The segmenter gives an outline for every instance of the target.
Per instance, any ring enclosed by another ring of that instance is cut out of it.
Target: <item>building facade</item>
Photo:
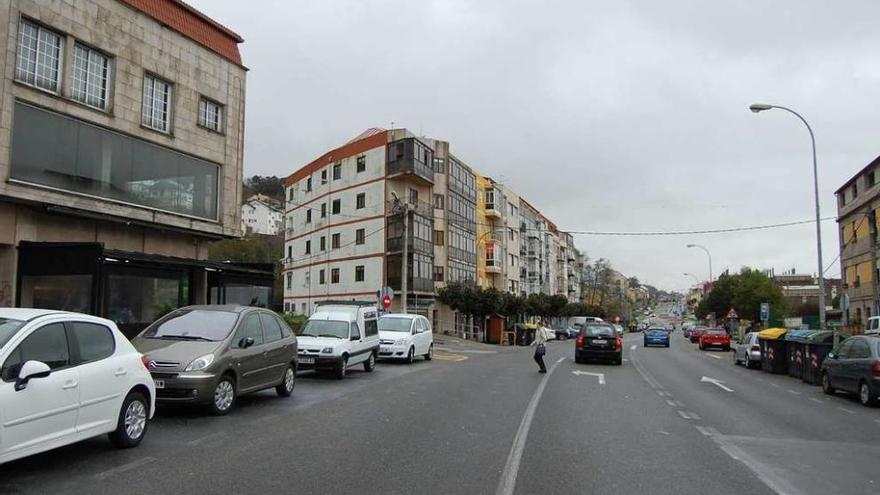
[[[283,218],[284,214],[283,210],[275,205],[273,201],[255,195],[247,200],[241,207],[241,217],[242,231],[247,234],[248,233],[267,235],[278,235],[282,233],[283,227]]]
[[[0,304],[73,310],[106,316],[133,330],[150,322],[167,309],[189,303],[222,302],[225,292],[216,268],[204,263],[210,241],[241,236],[240,218],[246,69],[237,48],[243,38],[182,2],[174,0],[82,0],[75,2],[4,0],[0,2],[0,66],[3,70],[0,114]],[[234,268],[223,271],[232,279]]]

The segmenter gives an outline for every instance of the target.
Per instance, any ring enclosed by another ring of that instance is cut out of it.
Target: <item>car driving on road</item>
[[[610,361],[617,365],[622,364],[622,353],[623,341],[622,337],[618,336],[616,330],[612,325],[605,323],[597,323],[589,322],[584,324],[575,344],[575,359],[576,363],[582,363],[592,359],[606,361]]]
[[[145,437],[149,420],[154,414],[155,391],[152,379],[141,356],[111,321],[83,314],[33,309],[0,309],[0,447],[0,464],[107,433],[113,444],[120,448],[136,447]]]
[[[700,350],[707,350],[712,347],[719,348],[725,351],[729,351],[731,344],[730,337],[724,329],[718,328],[711,328],[701,333],[698,341]]]
[[[838,390],[857,394],[862,405],[869,406],[877,406],[880,392],[880,337],[873,335],[863,335],[848,338],[831,351],[823,362],[821,369],[821,383],[823,390],[826,394],[833,394]]]
[[[758,332],[749,332],[744,335],[742,341],[732,345],[734,352],[734,364],[742,363],[748,368],[752,368],[760,366],[761,358],[760,348],[758,342]]]
[[[660,346],[669,347],[670,343],[669,333],[665,329],[654,327],[644,331],[643,338],[643,347],[656,346]]]
[[[700,337],[704,332],[708,330],[708,327],[702,326],[696,326],[689,332],[688,337],[691,343],[698,343]]]
[[[274,387],[279,396],[288,397],[294,390],[297,364],[297,340],[286,323],[271,311],[253,307],[212,305],[183,307],[170,313],[149,326],[133,340],[135,347],[145,355],[157,390],[157,399],[160,404],[190,404],[207,406],[212,414],[223,415],[233,409],[237,396]]]
[[[377,310],[373,302],[328,302],[320,304],[315,312],[301,329],[298,335],[300,369],[308,369],[332,371],[339,380],[346,376],[348,368],[357,364],[363,364],[365,371],[373,372],[380,348]]]
[[[380,344],[379,357],[387,359],[404,359],[409,363],[413,363],[415,356],[421,356],[430,361],[433,357],[433,334],[430,322],[424,316],[407,314],[386,314],[379,318],[378,323]]]

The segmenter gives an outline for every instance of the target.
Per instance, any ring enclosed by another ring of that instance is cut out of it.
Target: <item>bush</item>
[[[278,313],[282,318],[288,325],[294,333],[298,333],[302,326],[304,325],[308,318],[304,315],[295,314],[291,313],[285,313],[281,312],[283,313]]]

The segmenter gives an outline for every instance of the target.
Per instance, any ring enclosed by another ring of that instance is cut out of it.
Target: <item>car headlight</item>
[[[333,352],[333,347],[326,347],[321,350],[321,353],[328,354],[334,353]]]
[[[207,354],[193,360],[185,369],[185,371],[198,371],[203,370],[208,367],[212,364],[215,358],[214,354]]]
[[[399,339],[395,341],[395,345],[404,345],[407,343],[407,339]]]

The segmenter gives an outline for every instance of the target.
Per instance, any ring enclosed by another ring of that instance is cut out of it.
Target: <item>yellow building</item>
[[[487,275],[486,268],[486,261],[487,241],[491,241],[489,233],[489,229],[486,214],[486,196],[485,191],[492,186],[490,180],[474,171],[476,182],[477,195],[476,206],[476,235],[477,239],[476,246],[477,251],[476,278],[476,282],[479,287],[487,288],[492,285]]]

